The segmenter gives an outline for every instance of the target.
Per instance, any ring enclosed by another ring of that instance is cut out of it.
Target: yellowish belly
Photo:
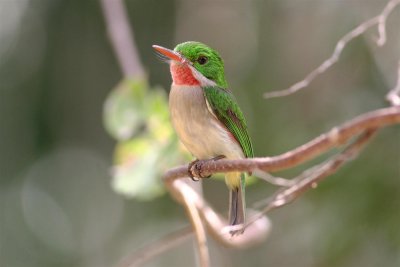
[[[231,134],[227,130],[208,109],[201,87],[197,86],[175,86],[173,85],[170,92],[169,101],[171,120],[180,140],[191,153],[198,159],[207,159],[222,155],[229,159],[245,158],[241,147],[235,140],[231,138]],[[226,176],[226,181],[228,185],[235,186],[239,181],[240,173],[231,173]]]
[[[172,86],[170,94],[169,104],[172,123],[180,139],[187,149],[198,159],[206,159],[221,155],[225,156],[232,159],[239,158],[244,158],[243,153],[241,148],[237,142],[231,138],[231,134],[227,130],[215,117],[208,109],[201,87],[195,86]]]

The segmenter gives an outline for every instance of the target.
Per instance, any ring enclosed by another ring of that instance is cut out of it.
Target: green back
[[[233,135],[238,142],[242,148],[245,156],[249,158],[254,157],[253,147],[247,130],[247,126],[242,112],[236,102],[234,97],[230,91],[217,87],[213,87],[203,87],[204,95],[212,110],[217,117],[224,125]]]

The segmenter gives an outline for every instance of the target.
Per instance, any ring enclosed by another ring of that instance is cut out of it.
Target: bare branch
[[[379,14],[378,29],[379,37],[377,40],[377,45],[379,46],[383,46],[386,42],[387,37],[386,36],[386,21],[389,15],[395,7],[399,4],[400,4],[400,0],[392,0],[388,2],[381,14],[380,16]]]
[[[225,231],[227,222],[211,208],[209,204],[191,188],[179,178],[187,177],[187,166],[182,166],[168,171],[163,178],[169,192],[185,207],[189,198],[189,203],[194,203],[199,214],[213,238],[226,246],[243,248],[261,242],[267,237],[271,227],[269,219],[262,215],[271,210],[287,204],[315,185],[318,181],[334,172],[347,161],[353,157],[370,138],[377,128],[381,128],[395,124],[400,124],[400,107],[390,107],[366,113],[334,129],[297,148],[278,156],[267,158],[260,158],[239,160],[199,161],[199,166],[194,167],[191,171],[198,171],[205,175],[220,172],[240,171],[245,172],[275,171],[290,168],[316,157],[335,147],[340,146],[350,141],[354,136],[361,135],[359,139],[337,156],[323,164],[313,167],[294,179],[292,184],[284,183],[288,188],[281,190],[272,198],[268,201],[263,213],[252,216],[246,226],[246,230],[242,236],[230,236],[229,231],[232,227]],[[193,224],[202,223],[196,219]],[[185,199],[182,195],[191,196]]]
[[[173,248],[193,237],[193,232],[192,227],[189,226],[169,234],[146,246],[136,251],[121,261],[116,267],[137,267],[142,265],[149,260],[160,254]]]
[[[365,131],[355,142],[351,144],[341,153],[321,164],[313,167],[305,171],[300,175],[294,179],[295,183],[291,187],[279,191],[271,198],[266,201],[255,203],[254,205],[259,207],[264,206],[264,207],[261,213],[255,216],[248,221],[247,226],[253,223],[269,211],[281,207],[290,203],[296,199],[305,192],[312,188],[316,187],[318,182],[337,171],[344,163],[354,158],[374,135],[378,129],[371,129]]]
[[[386,41],[386,22],[387,18],[395,7],[400,4],[400,0],[390,0],[383,10],[379,15],[368,20],[364,22],[345,35],[340,39],[336,45],[334,50],[331,56],[327,59],[318,67],[312,71],[302,80],[296,83],[290,87],[286,89],[277,91],[268,92],[264,94],[264,98],[269,98],[286,96],[294,93],[306,87],[319,75],[323,73],[338,61],[341,54],[346,45],[352,40],[359,36],[373,26],[378,25],[378,29],[379,37],[376,43],[380,46],[384,45]]]
[[[257,169],[255,170],[253,170],[252,175],[265,181],[273,185],[279,186],[286,187],[292,186],[296,181],[292,180],[293,179],[288,179],[280,177],[276,177],[267,172]]]
[[[392,106],[400,106],[400,62],[399,60],[398,65],[397,82],[394,88],[386,95],[386,99],[390,102]]]
[[[200,216],[199,211],[196,206],[197,201],[196,203],[195,199],[191,193],[192,188],[185,184],[189,190],[184,190],[185,187],[181,186],[179,187],[183,197],[186,209],[191,220],[193,228],[195,233],[197,244],[198,254],[200,265],[202,267],[206,267],[210,266],[210,260],[208,248],[207,244],[206,233]]]
[[[246,230],[242,236],[232,237],[229,234],[230,228],[226,231],[219,229],[225,229],[226,222],[220,218],[204,200],[191,188],[178,180],[170,180],[169,185],[175,184],[174,188],[174,192],[186,192],[186,194],[191,196],[190,202],[196,203],[196,206],[203,220],[206,224],[213,237],[224,245],[232,247],[241,247],[241,248],[259,243],[267,237],[271,227],[269,220],[263,215],[274,209],[288,204],[305,192],[311,188],[315,188],[316,184],[324,178],[335,172],[341,166],[346,162],[354,157],[371,138],[377,129],[368,129],[354,143],[350,145],[339,155],[324,163],[305,171],[299,176],[292,180],[297,182],[293,184],[288,188],[278,191],[275,196],[262,204],[266,205],[262,212],[252,216],[245,226]]]
[[[143,78],[145,74],[138,53],[136,45],[135,45],[133,32],[131,29],[124,5],[123,0],[101,0],[102,7],[108,32],[108,34],[122,71],[125,77]]]
[[[199,161],[192,169],[193,174],[198,175],[199,169],[203,177],[218,172],[230,172],[234,171],[247,172],[251,172],[258,169],[267,172],[277,171],[294,167],[298,165],[314,158],[322,154],[335,147],[338,147],[349,141],[353,137],[369,129],[380,128],[400,123],[400,107],[390,107],[377,110],[363,114],[353,119],[339,127],[336,127],[305,144],[298,147],[290,151],[274,157],[255,158],[235,160],[229,160],[223,159],[216,161]],[[163,179],[167,182],[170,180],[187,177],[187,164],[170,170],[165,173]]]
[[[265,217],[258,221],[246,230],[246,232],[242,235],[232,237],[229,233],[229,231],[223,231],[228,222],[212,209],[212,208],[204,199],[201,195],[181,179],[169,179],[164,181],[168,190],[175,199],[184,206],[187,206],[186,200],[195,203],[201,217],[209,232],[213,238],[228,247],[242,248],[247,247],[263,242],[269,233],[271,222]],[[185,199],[182,195],[188,196]],[[191,222],[196,224],[197,222]]]
[[[202,203],[202,198],[196,190],[189,185],[186,181],[181,180],[169,181],[171,182],[166,183],[167,188],[176,201],[182,204],[185,208],[190,218],[195,235],[197,243],[197,249],[201,267],[205,267],[209,266],[209,255],[206,238],[206,235],[203,223],[202,224],[201,217],[198,207],[199,203]]]
[[[199,252],[208,255],[208,248],[204,245],[206,241],[203,235],[203,224],[205,224],[211,236],[225,246],[240,248],[248,247],[261,242],[268,236],[272,225],[265,214],[271,210],[288,204],[309,189],[315,187],[320,180],[335,172],[340,166],[353,157],[370,138],[377,129],[400,123],[400,107],[388,107],[363,114],[337,127],[301,146],[283,154],[274,157],[258,158],[238,160],[226,160],[222,159],[217,161],[211,160],[200,161],[192,169],[193,175],[206,175],[218,172],[229,172],[233,171],[248,172],[265,172],[276,171],[291,168],[319,156],[335,147],[339,147],[348,142],[355,136],[362,135],[340,154],[327,162],[316,166],[304,172],[293,180],[293,184],[286,180],[279,180],[288,188],[280,190],[268,201],[262,212],[252,216],[245,226],[246,230],[243,235],[233,236],[229,234],[233,227],[227,227],[227,221],[216,213],[205,200],[180,178],[188,178],[188,166],[181,166],[166,172],[163,179],[168,190],[175,199],[188,209],[193,226],[197,230]]]

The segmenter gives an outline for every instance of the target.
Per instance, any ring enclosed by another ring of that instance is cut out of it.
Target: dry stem
[[[134,252],[130,255],[123,259],[116,267],[136,267],[140,266],[149,260],[162,253],[176,246],[189,239],[193,236],[193,232],[192,227],[189,226],[178,230],[165,236],[146,246]]]
[[[297,148],[278,156],[267,158],[260,158],[239,160],[199,161],[197,166],[191,169],[205,175],[220,172],[238,171],[247,172],[256,170],[269,171],[276,171],[290,168],[296,166],[322,154],[335,147],[339,147],[348,142],[355,136],[360,136],[356,141],[348,146],[343,152],[324,163],[313,167],[294,179],[294,183],[287,188],[280,190],[270,199],[266,202],[263,211],[252,217],[245,226],[246,230],[242,236],[232,237],[225,231],[226,221],[219,216],[203,198],[178,179],[187,177],[188,166],[182,166],[169,171],[165,174],[163,178],[170,193],[181,203],[186,206],[185,199],[181,198],[182,193],[192,196],[190,202],[196,203],[196,207],[203,221],[195,221],[193,226],[198,228],[198,224],[204,223],[212,236],[221,243],[227,246],[243,248],[260,242],[268,235],[270,228],[269,220],[263,215],[273,209],[286,205],[314,186],[319,181],[335,172],[342,165],[356,155],[372,136],[378,128],[382,128],[394,124],[400,124],[400,107],[391,107],[366,113],[332,130]]]
[[[300,146],[290,151],[277,156],[271,157],[257,158],[234,160],[227,160],[223,159],[216,161],[199,161],[196,166],[192,168],[192,172],[199,177],[199,173],[204,176],[219,172],[229,172],[233,171],[248,172],[255,170],[261,170],[267,172],[277,171],[291,168],[310,160],[322,154],[335,147],[338,147],[349,141],[352,137],[356,136],[365,131],[370,129],[381,128],[400,123],[400,107],[390,107],[377,110],[363,114],[340,126],[336,127],[303,145]],[[166,172],[163,178],[167,183],[171,180],[187,177],[188,173],[188,166],[184,165],[170,170]]]
[[[302,194],[311,188],[315,188],[318,182],[337,171],[344,163],[354,158],[374,135],[378,129],[369,129],[364,132],[356,141],[351,144],[341,153],[321,164],[306,170],[297,177],[292,180],[297,181],[289,188],[280,190],[271,198],[266,201],[255,203],[255,206],[264,207],[261,213],[255,216],[248,221],[247,226],[253,223],[265,214],[270,211],[288,204],[299,197]]]
[[[368,20],[364,22],[342,37],[337,43],[333,52],[331,56],[327,59],[318,67],[312,71],[302,80],[294,84],[288,88],[283,90],[268,92],[264,94],[264,98],[269,98],[286,96],[294,93],[306,87],[318,76],[323,73],[338,61],[340,56],[342,52],[345,47],[349,42],[362,34],[370,28],[376,25],[378,26],[378,32],[379,36],[376,42],[377,42],[378,46],[383,46],[386,42],[386,21],[388,17],[395,7],[400,4],[400,0],[390,0],[379,15]]]

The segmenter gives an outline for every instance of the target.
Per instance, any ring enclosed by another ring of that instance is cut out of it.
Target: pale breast
[[[197,86],[180,86],[172,85],[169,98],[169,105],[171,116],[171,120],[176,131],[180,139],[187,149],[198,159],[208,159],[217,156],[222,155],[232,159],[244,157],[242,150],[238,143],[234,140],[232,140],[231,136],[227,131],[208,109],[201,87]]]

